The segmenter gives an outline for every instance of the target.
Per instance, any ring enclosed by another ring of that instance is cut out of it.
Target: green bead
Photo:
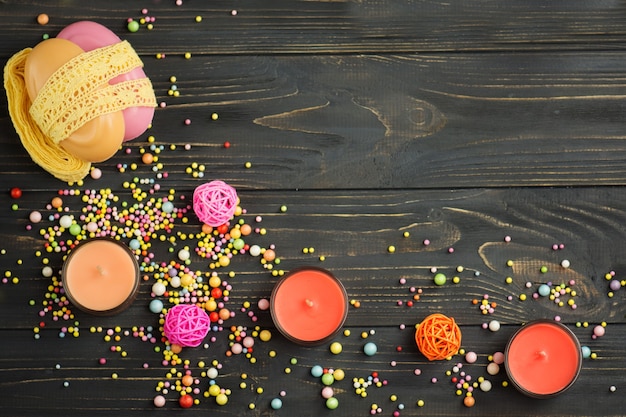
[[[446,281],[446,276],[442,273],[437,273],[434,277],[433,279],[435,284],[439,286],[445,285]]]
[[[139,29],[139,22],[133,20],[128,23],[127,28],[130,32],[137,32]]]
[[[329,409],[336,409],[338,406],[338,401],[335,397],[331,397],[327,399],[326,403],[326,407]]]
[[[333,384],[334,383],[334,379],[333,375],[329,373],[324,373],[321,378],[321,382],[326,386],[329,386]]]
[[[82,229],[83,228],[79,225],[75,223],[70,226],[69,231],[71,235],[76,236],[80,234]]]

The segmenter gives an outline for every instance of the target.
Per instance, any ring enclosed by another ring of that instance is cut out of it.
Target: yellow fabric
[[[27,48],[14,55],[7,63],[4,70],[4,85],[7,95],[9,112],[15,128],[21,140],[24,147],[30,155],[34,162],[59,179],[69,182],[75,182],[85,177],[89,173],[90,163],[79,159],[68,153],[46,136],[30,116],[29,112],[30,104],[24,81],[24,63],[32,48]]]
[[[155,107],[156,101],[150,81],[146,78],[126,81],[112,85],[106,84],[112,79],[143,65],[140,59],[126,40],[115,44],[81,54],[67,62],[50,77],[39,92],[30,109],[30,114],[43,131],[57,143],[67,138],[87,122],[101,115],[108,114],[134,106]]]
[[[26,89],[24,77],[24,66],[26,59],[32,48],[27,48],[14,55],[7,63],[4,69],[4,85],[7,95],[10,116],[23,145],[35,163],[63,181],[74,182],[84,178],[89,172],[91,164],[73,156],[64,150],[59,144],[87,122],[101,115],[110,113],[134,106],[156,106],[156,100],[149,78],[125,81],[109,86],[108,81],[141,65],[141,61],[127,41],[116,44],[81,54],[62,66],[52,75],[39,92],[37,97],[31,105]]]

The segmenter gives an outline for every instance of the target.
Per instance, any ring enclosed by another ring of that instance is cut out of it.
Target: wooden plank
[[[623,31],[623,5],[609,0],[587,2],[555,1],[548,4],[538,0],[504,6],[497,0],[452,2],[406,0],[389,2],[352,0],[270,0],[248,3],[217,0],[209,3],[189,2],[179,7],[170,1],[148,5],[149,15],[157,18],[153,30],[141,29],[138,33],[130,34],[125,29],[126,18],[141,18],[141,5],[129,8],[127,2],[115,0],[96,6],[80,1],[42,3],[7,0],[0,3],[0,32],[11,34],[18,32],[20,36],[4,36],[0,42],[0,56],[6,57],[25,46],[32,46],[45,33],[55,36],[64,26],[79,19],[99,21],[131,40],[142,54],[166,53],[177,54],[188,52],[211,55],[254,54],[313,54],[457,51],[562,50],[587,50],[591,48],[622,50],[626,42]],[[46,13],[52,18],[45,28],[35,23],[37,13]],[[202,22],[196,24],[195,17],[202,16]],[[231,16],[231,10],[237,10],[237,16]],[[192,42],[200,38],[205,42]]]
[[[166,147],[161,156],[165,169],[178,184],[192,186],[198,180],[185,172],[193,162],[205,165],[207,178],[222,178],[243,189],[402,188],[616,185],[626,182],[626,149],[623,127],[626,117],[620,104],[626,96],[622,52],[465,54],[447,55],[256,57],[198,57],[187,60],[178,57],[162,60],[148,59],[145,70],[154,82],[158,100],[168,106],[157,110],[152,129],[141,138],[127,144],[133,153],[121,153],[99,166],[107,173],[117,173],[116,165],[139,163],[138,148],[147,148],[146,136],[153,135],[157,144]],[[31,164],[12,127],[4,101],[0,103],[0,142],[4,150],[0,158],[7,181],[27,188],[47,185],[41,182],[41,170]],[[171,75],[177,76],[178,97],[168,96]],[[245,162],[252,162],[252,169],[243,169]],[[222,146],[227,140],[233,145],[228,150]],[[168,148],[171,144],[179,146],[174,152]],[[185,144],[191,144],[189,152],[182,149]],[[183,123],[187,118],[193,122],[188,127]]]
[[[498,333],[488,334],[476,327],[462,327],[465,348],[479,354],[476,364],[465,363],[461,369],[475,380],[481,377],[491,380],[493,387],[489,392],[475,391],[476,407],[469,409],[464,407],[450,378],[459,374],[445,375],[463,358],[457,354],[452,361],[428,361],[416,351],[410,329],[381,328],[364,340],[359,335],[371,327],[351,327],[352,335],[337,339],[343,344],[343,353],[333,356],[326,346],[304,348],[288,343],[277,343],[278,334],[269,343],[255,342],[253,357],[258,361],[252,365],[243,355],[227,357],[223,354],[228,348],[227,331],[218,335],[218,340],[207,348],[186,348],[179,356],[189,362],[189,372],[200,381],[196,386],[202,393],[209,387],[209,379],[201,374],[216,360],[223,366],[216,384],[232,391],[228,405],[218,407],[213,399],[194,394],[200,403],[187,412],[235,416],[258,413],[262,415],[273,412],[268,404],[283,391],[287,392],[280,413],[310,416],[330,415],[320,394],[323,384],[309,373],[313,365],[345,370],[346,379],[333,383],[341,415],[369,415],[371,404],[378,404],[386,416],[397,410],[400,403],[405,405],[400,415],[439,415],[443,416],[470,415],[496,416],[559,415],[621,415],[623,411],[620,381],[626,369],[626,362],[618,347],[625,329],[623,324],[610,327],[606,335],[590,344],[599,359],[584,361],[578,382],[566,393],[551,400],[532,400],[501,383],[508,379],[503,371],[493,377],[486,372],[489,356],[501,350],[516,327],[506,325]],[[113,412],[134,416],[152,415],[157,411],[151,403],[158,383],[168,381],[173,384],[181,378],[165,376],[172,368],[159,365],[163,355],[153,352],[153,346],[131,336],[114,343],[104,342],[102,334],[86,334],[76,338],[62,340],[46,331],[38,341],[21,331],[4,331],[2,335],[8,342],[0,353],[0,384],[7,392],[0,397],[0,405],[5,413],[14,416],[39,415],[61,416],[70,414],[109,415]],[[388,385],[367,387],[367,398],[361,398],[352,388],[352,378],[366,378],[376,371]],[[182,411],[176,402],[179,394],[173,391],[166,395],[168,412]],[[374,342],[378,348],[376,356],[368,357],[361,352],[365,342]],[[584,344],[588,341],[588,333],[574,328]],[[127,356],[109,350],[112,345],[121,347]],[[422,408],[415,405],[420,399],[426,402]],[[616,385],[618,391],[610,393],[610,385]],[[247,408],[251,403],[257,407],[253,412]],[[269,350],[275,350],[276,357],[269,357]],[[106,358],[105,366],[98,363],[100,358]],[[200,361],[205,361],[205,368],[197,366]],[[240,382],[246,382],[246,388],[240,388]],[[393,395],[398,396],[395,402],[389,399]],[[415,376],[416,368],[422,372]]]
[[[624,323],[626,311],[621,290],[611,299],[605,274],[613,270],[622,281],[624,266],[621,261],[626,239],[622,225],[626,222],[626,200],[618,188],[540,189],[429,191],[418,190],[374,191],[241,192],[240,197],[247,214],[241,217],[255,227],[265,227],[267,235],[251,235],[246,242],[264,247],[274,244],[282,263],[275,268],[285,271],[304,265],[317,265],[333,271],[344,283],[350,298],[361,303],[361,308],[351,308],[347,324],[353,326],[413,325],[431,312],[438,311],[456,317],[461,324],[479,326],[492,318],[508,324],[519,324],[533,319],[561,317],[564,322]],[[0,236],[6,252],[2,257],[3,274],[20,278],[20,283],[0,285],[2,328],[33,329],[41,320],[56,329],[73,324],[73,320],[53,322],[49,313],[40,319],[38,314],[52,279],[42,277],[43,259],[56,271],[61,270],[63,253],[46,253],[39,231],[57,225],[57,220],[43,222],[30,231],[24,231],[30,210],[41,210],[45,219],[52,212],[39,202],[49,201],[56,193],[30,192],[22,200],[20,210],[2,214],[2,223],[7,225]],[[277,278],[250,255],[237,255],[227,268],[218,268],[221,277],[233,285],[227,308],[236,311],[248,300],[254,307],[259,299],[269,297]],[[89,327],[156,323],[156,318],[148,312],[153,275],[147,272],[147,281],[142,284],[140,295],[129,313],[113,318],[96,318],[77,312],[76,317],[83,331]],[[176,260],[176,252],[186,245],[193,251],[201,237],[189,237],[200,232],[200,227],[194,213],[189,213],[189,223],[176,225],[172,235],[177,237],[174,245],[153,239],[152,249],[157,263]],[[547,282],[565,285],[578,293],[575,297],[563,296],[564,304],[572,297],[578,307],[575,311],[567,305],[560,307],[546,298],[532,299],[539,285]],[[484,316],[472,300],[481,300],[485,293],[498,305],[494,316]],[[77,197],[66,196],[65,206],[77,219],[86,204]],[[116,193],[120,199],[108,207],[123,210],[122,203],[130,207],[138,203],[127,194]],[[192,270],[210,273],[209,260],[194,256]],[[441,288],[434,284],[432,267],[447,275],[448,283]],[[409,308],[406,303],[413,300],[412,287],[423,289],[422,297]],[[270,314],[260,311],[261,324],[271,326]],[[54,240],[58,242],[73,238],[64,231]],[[191,189],[179,189],[178,194],[190,196]],[[564,258],[572,264],[567,269],[559,265]],[[553,250],[552,244],[565,244],[564,250]],[[303,253],[303,248],[315,248],[315,253]],[[279,212],[280,205],[286,205],[288,212]],[[457,285],[451,282],[455,275],[461,280]],[[388,246],[395,246],[395,253],[388,253]],[[255,216],[261,216],[264,220],[257,225]],[[549,268],[547,273],[540,273],[541,266]],[[505,236],[511,236],[512,242],[504,242]],[[521,293],[529,298],[520,302]],[[227,274],[232,271],[236,275],[231,279]],[[36,306],[27,306],[31,299]]]

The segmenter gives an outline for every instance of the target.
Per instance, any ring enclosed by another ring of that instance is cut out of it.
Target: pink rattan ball
[[[196,188],[193,195],[193,209],[200,221],[210,226],[217,227],[229,221],[233,216],[237,206],[238,200],[237,194],[234,188],[221,181],[213,181],[201,185]]]
[[[202,309],[196,305],[178,304],[169,309],[165,318],[164,326],[163,330],[165,335],[171,344],[176,344],[185,347],[195,347],[201,344],[210,329],[210,320],[208,314]]]

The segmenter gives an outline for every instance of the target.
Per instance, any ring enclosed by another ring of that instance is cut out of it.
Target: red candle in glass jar
[[[280,332],[290,340],[303,345],[314,345],[324,343],[336,335],[343,325],[347,316],[348,306],[347,294],[341,282],[329,272],[323,269],[314,267],[306,267],[293,270],[278,281],[273,290],[270,301],[270,310],[273,321]]]
[[[576,381],[582,365],[582,351],[577,337],[565,326],[557,322],[546,320],[538,320],[529,323],[520,328],[510,339],[505,350],[505,367],[513,385],[524,394],[537,398],[549,398],[564,392]]]

